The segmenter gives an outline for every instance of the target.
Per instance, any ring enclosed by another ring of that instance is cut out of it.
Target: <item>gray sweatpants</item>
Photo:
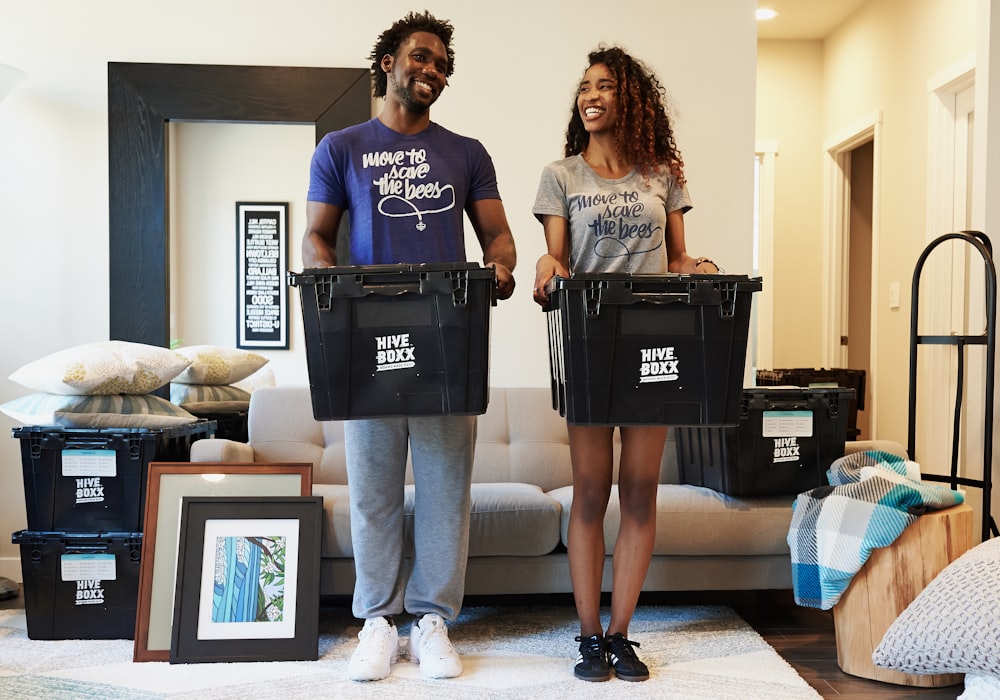
[[[423,416],[348,420],[344,422],[346,456],[351,509],[351,531],[357,580],[353,600],[353,614],[360,619],[410,612],[414,614],[437,613],[448,621],[457,618],[464,594],[470,515],[470,490],[476,426],[476,416]],[[408,446],[411,452],[415,490],[413,559],[404,547],[404,488]]]

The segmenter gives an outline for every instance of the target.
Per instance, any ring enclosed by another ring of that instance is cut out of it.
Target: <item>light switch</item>
[[[900,306],[900,284],[898,281],[890,282],[889,289],[889,309],[898,309]]]

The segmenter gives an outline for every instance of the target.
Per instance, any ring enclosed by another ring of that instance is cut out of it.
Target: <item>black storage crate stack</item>
[[[214,437],[218,439],[227,439],[245,443],[249,441],[248,428],[248,411],[226,412],[193,410],[189,408],[185,408],[192,414],[201,419],[214,421],[216,425]]]
[[[847,440],[858,440],[861,431],[857,428],[857,412],[864,409],[866,385],[866,373],[864,369],[820,368],[789,368],[787,369],[758,369],[756,373],[756,383],[760,386],[782,386],[787,385],[803,387],[824,387],[835,386],[855,389],[855,396],[848,409],[848,417]]]
[[[289,284],[300,287],[308,372],[315,419],[327,420],[404,415],[471,415],[484,413],[488,404],[489,334],[490,308],[496,304],[496,283],[494,270],[471,263],[450,264],[347,266],[314,269],[288,275]]]
[[[680,426],[732,425],[738,422],[752,295],[761,289],[761,279],[735,275],[677,275],[654,276],[604,273],[554,279],[547,316],[553,397],[553,404],[570,423],[601,425],[656,424]]]
[[[12,542],[20,546],[28,638],[35,639],[130,639],[134,635],[147,468],[151,461],[189,461],[191,442],[215,433],[215,421],[199,421],[185,425],[166,428],[68,428],[44,426],[14,428],[12,436],[20,440],[28,528],[12,534]]]
[[[826,473],[831,463],[843,455],[849,406],[854,400],[854,389],[834,388],[760,387],[744,389],[738,426],[678,428],[675,433],[680,483],[706,487],[733,496],[795,495],[828,483]]]

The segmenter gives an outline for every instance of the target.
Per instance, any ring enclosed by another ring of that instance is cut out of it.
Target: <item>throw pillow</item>
[[[268,359],[258,354],[242,350],[208,345],[196,345],[176,349],[177,352],[190,360],[190,366],[174,378],[176,383],[215,385],[226,385],[241,381],[255,372],[268,362]]]
[[[213,402],[243,402],[243,411],[247,408],[250,397],[250,393],[240,388],[229,385],[217,385],[187,384],[175,382],[171,382],[170,389],[170,401],[177,405],[184,406],[197,403],[202,404]]]
[[[935,674],[984,673],[1000,677],[1000,539],[991,539],[974,547],[946,567],[917,596],[889,628],[872,656],[875,665],[911,674]]]
[[[135,395],[130,394],[82,396],[36,393],[6,402],[0,406],[0,410],[25,425],[38,426],[47,425],[77,428],[161,428],[188,424],[197,420],[196,416],[167,400],[151,394]]]
[[[962,694],[958,696],[958,700],[995,700],[1000,697],[1000,677],[993,676],[982,674],[966,674],[964,681],[964,685]]]
[[[38,392],[67,395],[84,395],[147,394],[163,386],[189,366],[190,360],[166,348],[124,341],[101,341],[76,346],[56,352],[24,365],[9,376],[10,380]]]
[[[182,406],[183,409],[198,417],[212,419],[217,419],[223,414],[236,414],[247,413],[249,409],[249,401],[210,401],[201,403],[195,402],[187,403]]]

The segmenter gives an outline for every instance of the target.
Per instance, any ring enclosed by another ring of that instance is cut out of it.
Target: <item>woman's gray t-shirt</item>
[[[665,168],[645,176],[634,170],[624,178],[613,180],[603,179],[589,166],[580,154],[548,164],[543,170],[533,210],[539,220],[545,215],[556,215],[567,219],[571,238],[570,273],[620,272],[638,274],[667,274],[668,260],[665,237],[668,212],[689,210],[692,206],[686,187],[678,185],[673,175]]]

